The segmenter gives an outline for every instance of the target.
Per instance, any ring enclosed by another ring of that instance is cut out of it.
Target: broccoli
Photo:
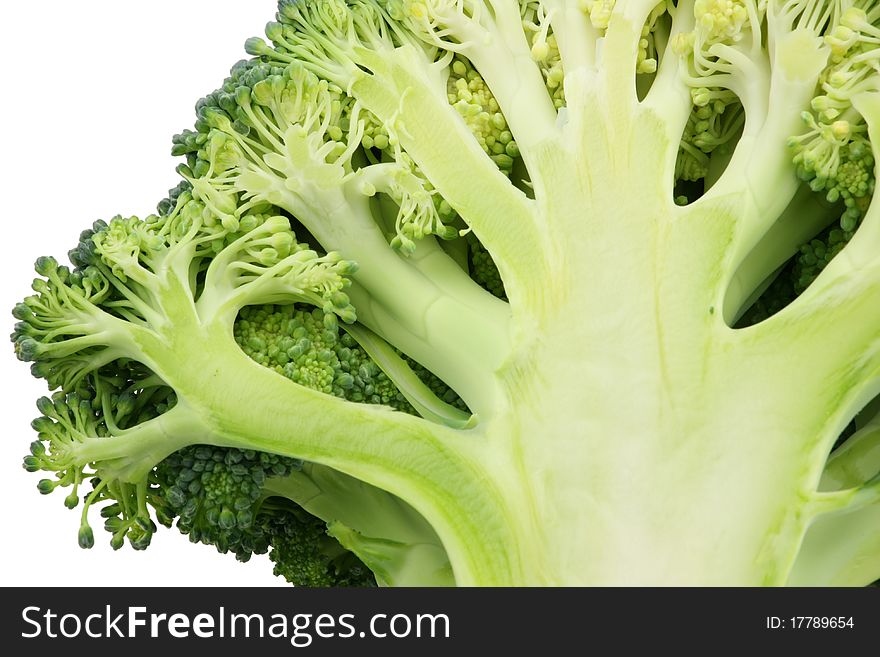
[[[278,575],[304,586],[509,585],[867,585],[880,578],[880,263],[874,254],[880,234],[880,205],[873,203],[880,110],[880,4],[861,0],[279,0],[277,14],[218,88],[197,102],[195,124],[171,140],[181,180],[149,217],[117,216],[83,231],[65,266],[50,256],[37,259],[33,294],[15,306],[14,351],[52,391],[39,401],[27,471],[49,473],[37,486],[43,494],[63,488],[65,506],[80,509],[79,544],[95,544],[92,509],[99,510],[112,547],[146,548],[161,524],[243,560],[268,552]]]

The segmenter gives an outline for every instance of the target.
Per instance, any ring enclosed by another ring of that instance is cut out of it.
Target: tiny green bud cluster
[[[162,461],[155,471],[162,495],[170,513],[177,517],[177,528],[193,541],[214,545],[220,553],[233,552],[240,561],[246,561],[254,554],[263,554],[268,550],[271,540],[257,520],[266,479],[270,477],[283,477],[299,466],[298,461],[263,452],[198,445],[182,449]]]
[[[405,412],[413,412],[411,407],[393,383],[372,361],[349,335],[341,331],[333,315],[324,313],[318,309],[306,310],[291,306],[253,306],[242,309],[234,329],[235,340],[250,358],[303,386],[352,401],[388,405]]]
[[[519,156],[519,151],[497,102],[481,76],[467,59],[456,55],[450,67],[450,73],[447,84],[447,91],[449,102],[462,116],[482,148],[495,162],[502,171],[509,175],[512,169],[514,160]]]
[[[736,140],[745,122],[745,114],[735,94],[727,90],[719,89],[709,89],[704,87],[690,90],[694,104],[683,133],[676,165],[676,178],[685,181],[697,181],[706,178],[709,171],[710,156],[718,149]]]
[[[811,110],[802,113],[806,131],[789,140],[798,174],[815,191],[824,193],[830,203],[842,202],[845,207],[839,223],[845,233],[852,234],[864,215],[875,186],[873,153],[869,143],[865,121],[852,104],[859,94],[880,90],[880,70],[878,63],[880,52],[880,10],[870,8],[870,3],[857,3],[842,12],[837,23],[824,38],[831,51],[829,65],[821,75],[818,92],[811,102]],[[862,4],[871,11],[866,12]]]
[[[530,42],[532,56],[540,68],[548,91],[557,110],[565,106],[564,79],[564,71],[557,41],[550,24],[550,17],[540,2],[528,0],[520,2],[523,29]]]

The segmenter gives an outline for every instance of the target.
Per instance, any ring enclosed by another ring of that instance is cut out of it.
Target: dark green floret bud
[[[42,464],[39,458],[34,456],[25,456],[23,459],[23,467],[26,471],[31,472],[39,472],[42,468]]]
[[[16,342],[16,353],[19,359],[25,362],[32,362],[38,358],[40,350],[40,344],[35,340],[31,338],[22,338]]]
[[[31,318],[33,314],[29,307],[24,303],[17,303],[13,309],[12,314],[15,319],[22,320],[27,320]]]
[[[91,549],[94,545],[94,534],[92,528],[88,524],[80,527],[78,535],[78,542],[80,547],[84,549]]]
[[[46,495],[51,493],[55,489],[59,482],[46,479],[44,479],[38,482],[37,487],[40,493]]]
[[[269,55],[272,53],[272,49],[261,37],[250,37],[245,42],[245,50],[249,55],[258,56]]]
[[[36,403],[37,408],[42,414],[46,416],[53,415],[55,412],[55,407],[51,399],[47,397],[43,396],[38,399]]]
[[[47,277],[55,273],[58,268],[58,262],[54,257],[48,256],[40,256],[35,263],[35,271],[42,276]]]

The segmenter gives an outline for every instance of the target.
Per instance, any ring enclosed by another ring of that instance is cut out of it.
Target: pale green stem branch
[[[467,428],[471,422],[471,415],[439,399],[419,378],[402,358],[381,338],[359,324],[345,325],[345,330],[354,338],[370,357],[395,384],[417,412],[425,419],[458,429]]]
[[[461,216],[496,260],[513,304],[517,302],[518,290],[527,288],[546,272],[545,241],[533,202],[515,187],[482,150],[465,123],[443,95],[426,78],[417,54],[401,47],[390,56],[369,64],[377,73],[353,83],[352,92],[365,106],[382,120],[396,127],[401,144],[442,196]],[[452,142],[460,145],[454,158],[449,157],[447,145]]]
[[[860,485],[880,473],[880,416],[875,415],[867,424],[857,431],[832,453],[825,467],[820,485],[821,490],[833,491]]]

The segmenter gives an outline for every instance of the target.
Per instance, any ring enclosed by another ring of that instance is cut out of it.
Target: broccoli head
[[[196,103],[194,124],[171,139],[181,181],[148,217],[115,216],[82,232],[66,266],[50,256],[38,259],[32,294],[15,307],[14,352],[49,384],[25,469],[46,474],[39,491],[65,490],[64,504],[82,508],[79,545],[94,545],[90,510],[99,508],[113,547],[145,548],[161,524],[243,560],[268,551],[277,573],[296,585],[867,584],[880,578],[880,340],[880,204],[874,202],[880,118],[880,3],[864,0],[280,0],[276,14],[221,85]]]

